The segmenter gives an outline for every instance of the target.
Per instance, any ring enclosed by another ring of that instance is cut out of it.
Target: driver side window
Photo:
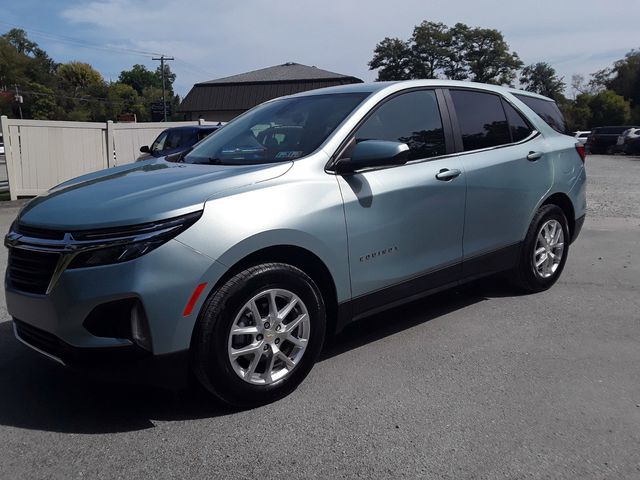
[[[355,143],[365,140],[386,140],[406,143],[410,148],[409,160],[423,159],[442,155],[446,153],[444,132],[435,92],[431,90],[420,90],[401,94],[386,101],[374,110],[370,117],[359,127],[355,134]]]
[[[168,135],[168,131],[163,131],[154,142],[151,147],[151,151],[154,152],[158,152],[163,150]]]

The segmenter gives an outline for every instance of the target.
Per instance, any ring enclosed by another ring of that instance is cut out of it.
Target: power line
[[[24,90],[20,92],[22,95],[33,96],[40,96],[53,97],[71,100],[82,102],[97,102],[109,104],[126,104],[122,101],[114,101],[107,98],[93,97],[74,97],[66,95],[51,93],[38,92],[32,91],[26,91]],[[18,85],[15,86],[18,87]]]
[[[162,55],[161,53],[127,48],[103,45],[100,45],[71,37],[52,33],[0,20],[0,24],[2,24],[17,28],[23,29],[33,36],[40,37],[62,43],[78,46],[85,48],[120,53],[124,53],[132,55],[145,56]]]

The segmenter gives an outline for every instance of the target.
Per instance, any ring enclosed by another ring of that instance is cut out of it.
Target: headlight
[[[201,217],[202,211],[197,212],[166,220],[131,226],[89,231],[72,232],[73,240],[73,247],[77,250],[68,266],[69,269],[90,267],[118,263],[139,257],[167,242],[192,225]]]

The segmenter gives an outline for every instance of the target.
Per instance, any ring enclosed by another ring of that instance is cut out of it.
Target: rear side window
[[[492,147],[511,143],[511,135],[500,97],[496,95],[482,92],[458,90],[450,90],[461,132],[464,151],[468,151]]]
[[[568,133],[565,120],[561,112],[555,102],[550,100],[544,100],[539,98],[535,98],[527,95],[515,94],[513,95],[524,103],[543,119],[550,127],[560,133],[566,134]]]
[[[388,100],[378,107],[372,114],[358,129],[355,134],[356,142],[367,140],[388,140],[406,143],[410,149],[409,160],[422,159],[442,155],[446,153],[444,132],[435,92],[430,90],[422,90],[401,94]]]
[[[525,139],[531,134],[533,130],[529,124],[517,110],[507,102],[503,100],[502,102],[507,118],[513,143],[514,142],[518,142]]]

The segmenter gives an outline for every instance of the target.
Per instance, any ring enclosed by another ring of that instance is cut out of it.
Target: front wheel
[[[279,263],[268,263],[249,268],[235,275],[211,295],[204,307],[197,324],[192,345],[192,364],[196,377],[208,391],[228,404],[243,407],[250,407],[272,402],[290,393],[301,383],[313,366],[321,350],[325,335],[326,315],[322,295],[312,279],[296,267]]]
[[[538,292],[548,289],[557,281],[565,265],[569,249],[569,233],[567,220],[562,210],[557,205],[545,205],[539,209],[532,221],[524,241],[520,259],[512,277],[517,287],[527,292]]]

